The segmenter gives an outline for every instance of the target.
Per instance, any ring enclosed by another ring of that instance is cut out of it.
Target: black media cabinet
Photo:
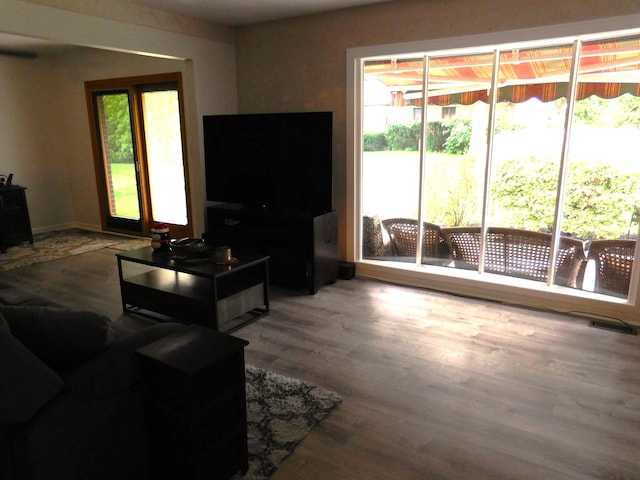
[[[27,188],[15,185],[10,186],[0,188],[0,252],[6,253],[8,247],[27,241],[32,244],[34,243],[27,205],[25,191]]]
[[[338,221],[337,212],[333,211],[316,216],[308,215],[291,215],[259,209],[238,209],[215,205],[207,207],[207,231],[204,236],[206,243],[213,246],[229,246],[232,251],[237,250],[249,251],[270,256],[269,273],[271,283],[295,289],[305,289],[311,294],[315,294],[322,284],[335,282],[338,277],[339,258],[338,243]]]

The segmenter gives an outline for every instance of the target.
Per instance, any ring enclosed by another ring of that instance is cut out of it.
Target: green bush
[[[441,121],[436,121],[428,122],[427,137],[427,150],[433,152],[445,152],[445,145],[451,131],[451,127],[450,122],[439,120]]]
[[[409,122],[411,123],[397,124],[393,124],[389,125],[384,135],[387,144],[390,150],[395,151],[414,151],[418,150],[419,146],[421,130],[421,126],[420,122]]]
[[[385,134],[381,132],[379,133],[365,133],[363,137],[363,150],[368,152],[379,151],[383,151],[387,149],[387,144],[385,138]]]
[[[465,154],[468,152],[470,143],[472,126],[470,120],[459,120],[445,120],[433,121],[428,123],[427,150],[434,152],[444,152],[454,154]]]
[[[607,238],[616,238],[629,229],[630,218],[640,200],[640,174],[621,171],[610,165],[575,162],[571,167],[565,191],[562,230],[584,239]],[[558,164],[554,160],[532,156],[527,159],[515,158],[504,163],[496,172],[496,177],[501,180],[494,183],[492,194],[493,210],[493,223],[510,225],[531,230],[550,231],[552,227],[557,186]]]
[[[467,120],[441,120],[428,123],[427,142],[427,151],[436,152],[444,152],[454,154],[464,154],[468,152],[471,136],[471,122]],[[420,121],[401,124],[390,124],[384,134],[384,141],[389,150],[396,151],[418,151],[420,143],[421,127]],[[364,151],[375,151],[384,150],[379,145],[378,134],[364,134]]]
[[[470,120],[457,120],[452,122],[450,133],[445,142],[445,151],[448,153],[462,155],[468,152],[470,143],[472,126]]]

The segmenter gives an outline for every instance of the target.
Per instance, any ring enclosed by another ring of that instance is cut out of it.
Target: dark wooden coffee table
[[[269,289],[268,256],[238,252],[234,252],[238,262],[227,264],[216,264],[214,258],[177,258],[169,252],[158,254],[150,246],[116,254],[118,266],[123,311],[159,317],[153,313],[189,324],[199,324],[224,332],[230,332],[269,313]]]

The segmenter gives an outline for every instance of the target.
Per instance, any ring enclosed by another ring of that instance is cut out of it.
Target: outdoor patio
[[[443,227],[425,222],[422,227],[421,264],[480,271],[542,282],[548,282],[550,263],[555,260],[553,284],[624,298],[628,296],[636,244],[635,240],[602,240],[586,241],[566,236],[559,236],[555,259],[553,255],[553,236],[548,233],[511,228],[489,227],[484,238],[480,227]],[[417,262],[419,227],[416,219],[398,218],[380,220],[376,217],[363,217],[363,259],[380,261]]]

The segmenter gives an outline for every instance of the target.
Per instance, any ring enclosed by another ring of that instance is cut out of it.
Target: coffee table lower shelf
[[[268,286],[268,279],[266,259],[250,268],[246,268],[233,274],[203,276],[136,261],[135,257],[128,258],[127,252],[118,255],[122,301],[124,311],[152,317],[175,319],[188,324],[197,324],[209,327],[222,332],[230,332],[269,313]],[[122,264],[123,260],[153,267],[147,271],[124,277]]]

